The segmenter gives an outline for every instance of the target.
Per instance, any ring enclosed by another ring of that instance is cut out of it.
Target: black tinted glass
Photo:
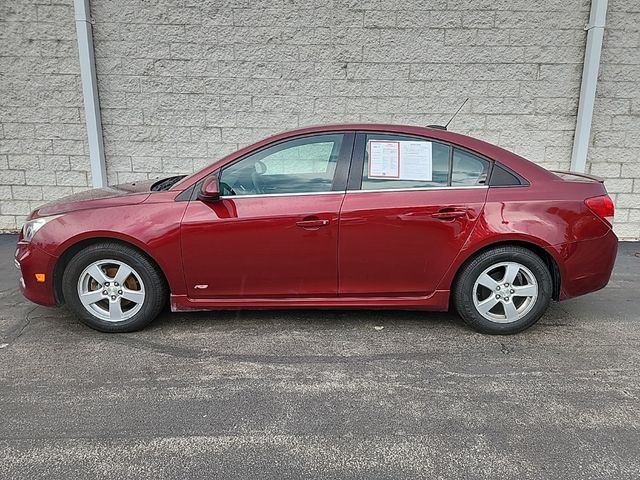
[[[492,171],[490,185],[495,186],[503,186],[518,185],[522,185],[522,182],[519,177],[504,168],[500,165],[496,163]]]

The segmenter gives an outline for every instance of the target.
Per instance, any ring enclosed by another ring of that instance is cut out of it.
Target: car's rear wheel
[[[454,286],[453,299],[454,306],[464,321],[480,332],[494,334],[509,334],[518,332],[528,328],[538,321],[548,307],[552,293],[552,279],[548,267],[542,259],[530,250],[517,246],[502,246],[485,251],[475,257],[463,267]]]
[[[94,329],[105,332],[128,332],[137,330],[145,326],[159,314],[163,307],[167,297],[167,289],[163,278],[157,267],[146,257],[134,248],[115,242],[105,242],[88,246],[72,257],[65,269],[62,280],[62,288],[65,301],[83,323]]]

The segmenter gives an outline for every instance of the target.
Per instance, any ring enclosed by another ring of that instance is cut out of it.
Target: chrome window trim
[[[235,195],[230,195],[220,196],[220,199],[260,198],[277,197],[305,196],[318,195],[326,195],[337,194],[342,195],[352,193],[372,193],[395,192],[429,191],[451,190],[466,189],[488,189],[489,186],[480,185],[478,186],[454,186],[432,187],[409,188],[397,189],[363,190],[330,191],[322,192],[281,193],[265,194]]]
[[[471,186],[453,186],[431,187],[406,188],[392,189],[383,189],[375,190],[377,189],[351,190],[347,190],[347,193],[370,193],[393,192],[401,192],[422,191],[447,190],[470,189],[487,189],[490,187],[483,185],[475,185]]]
[[[489,188],[521,188],[526,187],[526,188],[530,187],[530,184],[528,182],[527,184],[507,185],[489,185]]]
[[[345,191],[341,190],[341,191],[310,192],[286,193],[259,194],[239,195],[228,195],[220,196],[220,199],[233,199],[246,198],[279,197],[301,196],[322,195],[326,195],[335,194],[344,195]]]

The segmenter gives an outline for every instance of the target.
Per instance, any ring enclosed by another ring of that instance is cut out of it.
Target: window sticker
[[[369,143],[369,153],[368,178],[393,178],[398,179],[400,175],[400,142],[396,141],[379,141],[371,140]]]
[[[369,155],[368,178],[426,181],[432,181],[432,142],[420,141],[387,141],[369,140]]]
[[[418,141],[400,141],[400,180],[432,181],[432,142]]]

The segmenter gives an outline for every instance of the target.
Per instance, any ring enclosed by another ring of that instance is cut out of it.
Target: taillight
[[[597,215],[604,220],[611,224],[613,223],[614,215],[614,204],[611,198],[607,195],[600,196],[585,199],[585,204]]]

